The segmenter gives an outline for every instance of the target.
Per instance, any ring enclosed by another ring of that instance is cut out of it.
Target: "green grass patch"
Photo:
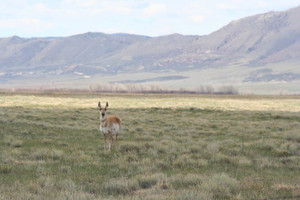
[[[0,93],[0,166],[0,198],[5,199],[204,199],[260,199],[297,198],[300,186],[300,138],[299,133],[300,127],[299,98],[267,97],[244,97],[181,95],[150,95],[100,94],[30,94],[14,95]],[[99,112],[97,108],[97,101],[110,101],[108,115],[118,115],[122,120],[122,131],[112,151],[104,151],[103,137],[99,130]]]

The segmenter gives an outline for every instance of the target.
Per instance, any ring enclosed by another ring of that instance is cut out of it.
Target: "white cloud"
[[[104,4],[93,7],[94,8],[90,11],[95,14],[103,13],[107,13],[124,14],[128,14],[132,12],[132,8],[128,5],[124,3],[118,3],[111,2],[107,3],[104,3]]]
[[[32,7],[35,12],[44,13],[42,14],[49,13],[54,13],[52,12],[57,13],[61,11],[59,9],[55,9],[49,8],[46,4],[42,3],[39,3],[32,6]]]
[[[117,28],[106,28],[104,29],[100,29],[96,31],[101,32],[112,34],[115,33],[119,33],[123,32],[119,29]]]
[[[164,13],[166,10],[166,6],[163,4],[150,4],[148,7],[143,10],[143,13],[147,15],[148,16],[153,16],[155,15]]]
[[[96,5],[97,3],[97,1],[95,0],[65,0],[66,3],[72,5],[76,5],[82,7],[91,7]]]
[[[4,19],[0,20],[0,26],[3,28],[11,28],[9,29],[16,28],[20,29],[19,28],[28,30],[33,29],[46,29],[54,27],[52,23],[48,23],[42,22],[38,19],[30,18],[22,18],[20,19]]]
[[[65,5],[67,8],[61,12],[66,13],[67,16],[77,17],[83,19],[87,19],[91,17],[100,16],[106,16],[106,17],[110,16],[125,15],[129,15],[133,10],[132,5],[129,3],[121,1],[97,1],[95,2],[91,0],[86,2],[82,0],[66,0],[64,1],[68,3]]]
[[[0,26],[3,28],[15,28],[17,26],[15,20],[6,19],[2,19],[1,21],[0,19]]]
[[[267,2],[263,1],[259,1],[258,4],[260,7],[265,8],[269,7],[270,6]]]
[[[190,16],[190,19],[194,22],[198,23],[203,21],[204,20],[204,16]]]
[[[232,9],[236,9],[237,7],[235,5],[223,3],[219,3],[218,5],[217,3],[217,7],[220,9],[225,9],[223,10]]]
[[[183,8],[184,13],[191,15],[193,14],[194,15],[199,15],[199,13],[204,14],[209,14],[211,13],[211,9],[206,5],[202,3],[196,2],[193,2],[186,4]]]

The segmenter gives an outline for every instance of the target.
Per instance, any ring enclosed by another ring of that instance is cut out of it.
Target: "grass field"
[[[26,94],[0,93],[0,199],[206,199],[300,199],[300,97],[274,96],[213,96],[179,95],[81,94]],[[103,138],[99,130],[99,113],[97,106],[98,100],[110,102],[108,114],[118,115],[122,120],[122,132],[115,148],[111,152],[103,150]]]

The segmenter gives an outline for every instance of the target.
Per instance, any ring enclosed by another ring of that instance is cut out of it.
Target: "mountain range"
[[[186,88],[191,89],[203,85],[219,86],[228,85],[233,85],[245,93],[263,93],[267,94],[278,93],[300,93],[300,6],[283,12],[270,12],[248,17],[233,21],[211,34],[202,36],[173,34],[164,36],[155,37],[127,34],[86,33],[68,37],[22,38],[15,36],[0,39],[0,88],[34,88],[38,87],[53,88],[82,88],[103,83],[142,83],[155,84],[172,89]]]

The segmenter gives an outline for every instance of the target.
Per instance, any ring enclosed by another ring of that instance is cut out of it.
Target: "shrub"
[[[157,168],[164,170],[168,169],[170,167],[169,164],[163,161],[158,161],[156,164]]]
[[[13,169],[12,165],[7,164],[3,164],[1,165],[0,166],[0,175],[2,173],[3,174],[7,174],[11,173],[12,169]]]
[[[218,152],[219,150],[219,144],[217,143],[211,143],[207,145],[206,149],[207,153],[212,154],[214,154]]]
[[[144,189],[149,188],[156,184],[165,178],[165,175],[160,173],[158,173],[153,175],[147,176],[143,176],[139,178],[138,177],[139,186]]]
[[[63,158],[63,151],[55,149],[51,150],[44,149],[40,149],[38,150],[32,154],[32,157],[37,160],[59,160]]]
[[[184,175],[182,174],[171,178],[170,181],[172,186],[176,189],[183,188],[187,188],[192,186],[196,186],[202,183],[203,179],[204,179],[203,176],[202,176],[198,174],[188,174]]]
[[[18,148],[19,148],[23,145],[23,141],[19,140],[15,140],[13,141],[12,141],[10,145],[13,147]]]
[[[252,166],[252,161],[249,159],[245,157],[242,157],[238,159],[238,164],[243,167],[247,167]]]
[[[267,157],[260,157],[256,159],[256,163],[258,168],[271,168],[275,167],[275,163]]]
[[[194,199],[201,200],[208,200],[213,199],[213,198],[212,194],[206,191],[195,191],[183,190],[179,190],[181,191],[176,191],[174,195],[176,195],[171,199],[180,200],[196,200]]]
[[[138,153],[140,152],[141,148],[142,147],[137,144],[133,143],[125,143],[127,144],[122,144],[120,147],[120,151],[123,153],[134,151]]]
[[[288,140],[295,141],[299,143],[300,143],[300,136],[299,132],[291,132],[287,134],[286,137]]]
[[[3,141],[9,146],[16,148],[18,148],[22,146],[23,145],[23,141],[21,140],[19,140],[12,136],[9,136],[5,137]]]
[[[220,174],[216,174],[212,176],[206,181],[204,179],[203,187],[204,189],[213,193],[214,197],[214,198],[218,198],[220,199],[225,198],[234,194],[238,191],[239,187],[238,182],[237,180],[224,173]]]
[[[232,86],[223,86],[219,88],[218,93],[221,94],[238,94],[238,89]]]
[[[109,195],[125,195],[129,194],[134,191],[138,189],[139,189],[139,184],[137,180],[128,179],[124,179],[124,178],[122,179],[112,179],[102,185],[102,192],[103,192]]]
[[[198,159],[200,158],[194,159],[192,158],[188,155],[181,155],[183,156],[179,156],[173,163],[173,165],[177,168],[182,169],[189,168],[193,168],[204,167],[208,165],[208,161],[204,159]]]

